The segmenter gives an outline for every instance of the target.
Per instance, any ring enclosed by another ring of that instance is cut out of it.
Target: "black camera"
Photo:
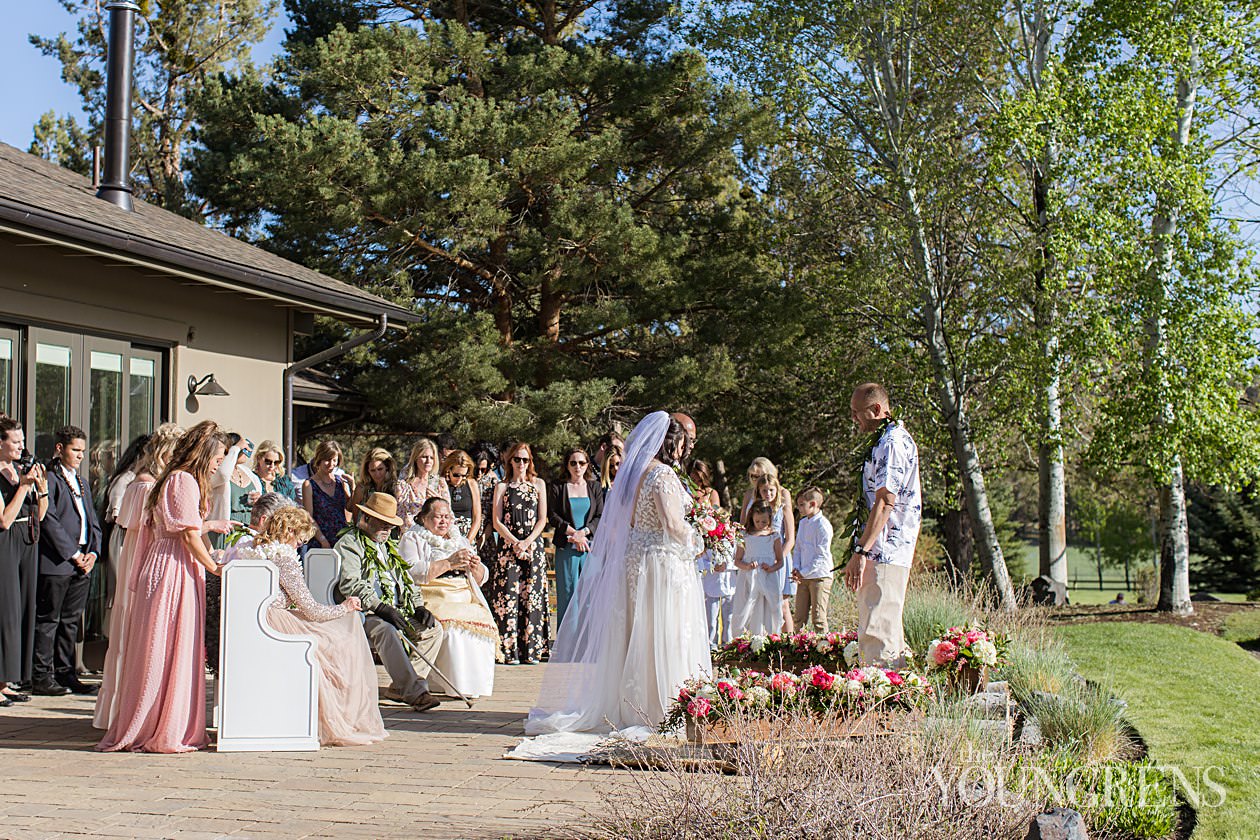
[[[20,459],[14,465],[19,476],[25,476],[32,468],[36,462],[36,458],[31,452],[24,450]]]

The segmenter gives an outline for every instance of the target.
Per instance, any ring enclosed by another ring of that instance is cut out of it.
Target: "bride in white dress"
[[[557,638],[543,681],[539,701],[526,722],[526,733],[605,733],[660,725],[670,701],[686,679],[712,670],[702,588],[696,560],[704,545],[683,516],[692,501],[670,464],[681,457],[685,441],[681,426],[664,412],[655,412],[640,422],[628,439],[625,458],[606,499],[600,529]]]

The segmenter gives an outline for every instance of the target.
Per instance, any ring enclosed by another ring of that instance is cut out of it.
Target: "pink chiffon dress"
[[[295,548],[285,544],[269,543],[257,549],[278,567],[282,592],[269,607],[268,620],[275,629],[288,634],[313,636],[317,641],[315,653],[320,669],[318,693],[319,737],[321,745],[332,746],[366,745],[382,740],[387,736],[379,710],[377,676],[370,648],[357,611],[350,610],[345,604],[325,605],[318,603],[307,588]]]
[[[124,634],[126,654],[117,679],[116,716],[97,749],[171,753],[195,751],[207,746],[204,654],[205,586],[204,570],[185,545],[183,532],[203,529],[199,483],[192,474],[178,470],[168,477],[155,506],[146,514],[151,531],[146,549],[132,557],[133,566],[130,619]]]
[[[107,730],[116,718],[118,696],[117,692],[118,678],[125,664],[126,644],[125,634],[130,622],[133,587],[132,578],[136,569],[135,559],[148,551],[150,530],[143,522],[145,502],[155,483],[153,476],[146,475],[134,479],[125,492],[115,522],[116,527],[125,531],[120,551],[111,558],[115,565],[116,585],[108,630],[108,644],[101,687],[98,692],[93,723],[95,728]]]

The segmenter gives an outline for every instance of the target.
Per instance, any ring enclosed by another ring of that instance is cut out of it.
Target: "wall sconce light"
[[[187,384],[190,397],[201,396],[227,396],[231,395],[223,387],[218,384],[213,373],[199,379],[190,374]]]

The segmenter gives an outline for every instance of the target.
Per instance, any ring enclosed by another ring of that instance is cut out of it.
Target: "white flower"
[[[744,696],[749,705],[756,707],[760,707],[768,705],[771,698],[770,692],[766,688],[759,686],[755,686],[748,689]]]
[[[936,663],[937,661],[935,654],[941,640],[939,639],[934,639],[929,645],[926,655],[926,659],[929,665],[929,668],[937,667]]]
[[[697,697],[706,699],[711,701],[718,698],[718,692],[715,686],[711,684],[704,684],[696,693]]]
[[[855,696],[861,694],[864,687],[862,680],[850,679],[845,682],[845,691],[849,694]]]
[[[768,642],[768,637],[761,635],[753,635],[750,640],[750,649],[754,654],[758,654],[762,652]]]
[[[716,529],[717,525],[716,519],[710,515],[706,515],[698,521],[699,526],[706,535]]]
[[[989,666],[995,665],[997,660],[997,650],[995,645],[991,642],[987,640],[981,640],[972,644],[972,651],[976,659],[983,664]]]
[[[916,672],[908,672],[903,675],[905,684],[907,686],[915,688],[920,688],[923,684],[923,680]]]
[[[843,653],[846,664],[853,668],[858,664],[860,656],[860,647],[857,641],[855,640],[846,644]]]
[[[831,650],[831,644],[827,639],[823,638],[816,643],[815,648],[816,651],[821,654],[828,654]]]

